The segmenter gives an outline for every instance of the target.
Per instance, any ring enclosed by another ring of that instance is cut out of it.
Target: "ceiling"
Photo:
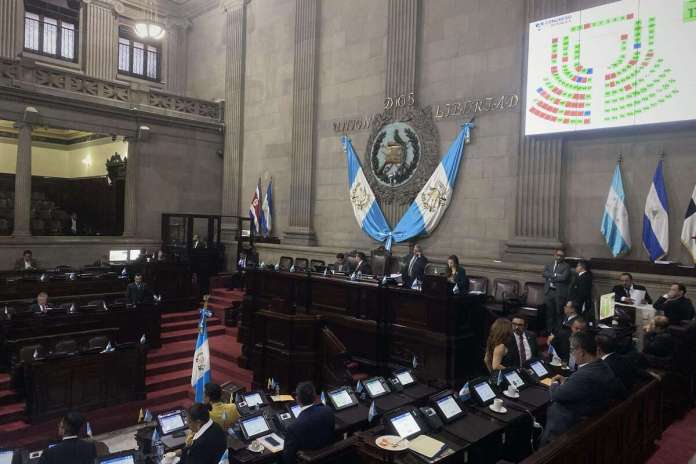
[[[63,145],[70,145],[103,138],[107,136],[90,132],[44,127],[35,127],[32,131],[32,140]],[[14,124],[12,121],[0,120],[0,137],[11,138],[17,138],[18,130],[14,128]]]

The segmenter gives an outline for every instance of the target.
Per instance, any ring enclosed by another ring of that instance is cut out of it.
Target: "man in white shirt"
[[[520,316],[516,316],[512,318],[513,336],[507,345],[507,354],[503,360],[503,365],[507,367],[523,367],[530,359],[538,357],[538,348],[535,334],[526,330],[527,326],[524,318]]]
[[[41,314],[45,314],[51,309],[48,305],[48,296],[46,292],[40,292],[37,296],[36,303],[32,304],[31,309],[33,313]]]
[[[23,256],[16,261],[14,268],[17,271],[34,270],[38,269],[38,263],[33,257],[32,251],[27,249],[23,251]]]
[[[612,290],[615,295],[615,301],[617,302],[629,304],[652,304],[652,299],[647,291],[646,287],[634,283],[632,274],[626,272],[621,274],[620,279],[622,283],[621,285],[614,286]],[[637,291],[644,292],[643,301],[633,301],[631,294],[635,295]]]

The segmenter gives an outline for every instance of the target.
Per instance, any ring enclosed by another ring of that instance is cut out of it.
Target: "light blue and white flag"
[[[631,242],[627,207],[623,185],[620,164],[617,163],[607,198],[601,228],[601,232],[614,257],[627,253],[631,247]]]
[[[362,383],[359,379],[356,384],[356,387],[355,392],[359,394],[363,392],[363,388],[364,388]]]
[[[326,396],[323,390],[320,395],[320,400],[325,407],[327,404]]]
[[[207,328],[207,323],[208,311],[201,309],[201,316],[199,324],[199,331],[193,358],[191,385],[195,390],[195,402],[204,402],[204,388],[205,384],[210,382],[211,374],[210,358]]]
[[[417,369],[418,365],[418,363],[417,358],[415,354],[413,354],[412,361],[412,366],[414,370]]]
[[[229,451],[227,448],[224,453],[221,457],[218,464],[229,464]]]
[[[269,237],[271,233],[272,227],[272,178],[267,187],[265,196],[264,196],[261,208],[261,217],[259,218],[260,222],[261,229],[261,233],[263,237]]]
[[[467,401],[471,398],[470,393],[469,383],[467,381],[462,387],[459,392],[458,397],[463,401]]]
[[[496,380],[496,385],[499,386],[503,383],[503,376],[502,369],[499,369],[498,372]]]
[[[664,181],[662,160],[659,160],[646,201],[645,206],[643,222],[643,243],[650,256],[651,261],[659,260],[667,254],[669,249],[669,228],[667,195]]]
[[[90,421],[86,422],[86,435],[91,438],[93,435],[93,434],[90,422],[88,422]]]
[[[402,242],[423,233],[430,233],[436,228],[450,203],[459,169],[465,143],[469,138],[473,123],[465,123],[459,133],[442,160],[407,211],[393,230],[393,237],[396,242]]]
[[[373,420],[377,415],[376,406],[374,400],[371,403],[368,413],[368,422],[372,422]]]
[[[158,427],[155,427],[153,430],[151,437],[151,441],[153,445],[154,444],[160,441],[160,436],[158,431]]]
[[[362,230],[372,238],[380,242],[386,242],[385,247],[387,250],[391,249],[392,240],[391,231],[373,192],[364,174],[362,167],[353,147],[351,140],[344,135],[341,140],[348,162],[348,175],[349,197],[356,219]]]
[[[143,417],[144,422],[148,423],[152,421],[153,419],[151,411],[148,409],[146,409],[144,415],[144,419]]]

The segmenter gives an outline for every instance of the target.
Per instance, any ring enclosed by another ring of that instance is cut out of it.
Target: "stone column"
[[[18,122],[15,126],[18,130],[17,154],[15,180],[14,215],[14,223],[13,236],[18,237],[24,237],[31,236],[30,224],[31,210],[32,181],[31,177],[32,173],[32,125],[26,122]]]
[[[180,95],[184,94],[186,90],[187,80],[187,63],[188,37],[188,30],[191,26],[191,21],[184,18],[170,18],[167,22],[167,34],[164,40],[166,41],[166,69],[165,80],[168,92]]]
[[[421,0],[389,0],[388,4],[385,97],[391,97],[395,100],[401,95],[407,95],[412,92],[416,92],[417,86],[417,55],[419,27],[420,23]],[[388,222],[394,227],[401,218],[410,204],[400,204],[395,202],[382,204],[382,208]]]
[[[235,216],[239,215],[242,152],[243,146],[244,88],[246,21],[246,10],[247,0],[223,0],[222,5],[226,15],[226,62],[224,115],[225,123],[224,158],[223,164],[222,215]],[[237,225],[236,220],[223,220],[223,240],[227,242],[233,241]]]
[[[118,36],[116,19],[113,2],[105,0],[85,0],[84,15],[85,21],[81,43],[84,47],[84,57],[85,71],[88,76],[110,81],[114,79],[116,74],[117,44]]]
[[[285,240],[290,243],[304,245],[315,245],[316,241],[312,226],[313,161],[315,148],[314,139],[314,127],[316,114],[315,101],[315,84],[317,68],[317,33],[319,4],[318,0],[296,0],[294,51],[292,118],[291,177],[289,212],[289,226],[285,234]]]
[[[139,156],[139,148],[140,143],[137,136],[125,138],[128,142],[128,149],[126,173],[124,199],[124,226],[123,237],[135,237],[137,234],[137,191]]]
[[[516,209],[513,238],[506,243],[505,259],[520,259],[530,261],[548,261],[553,249],[562,248],[561,207],[563,160],[563,136],[526,137],[522,131],[518,163]],[[525,24],[545,18],[563,14],[568,11],[567,0],[527,0],[527,20]],[[523,61],[523,76],[526,76],[526,57]],[[523,132],[525,114],[523,110],[521,117],[522,121],[521,127]],[[526,104],[522,101],[520,107],[525,108]],[[523,82],[521,88],[526,88],[526,82]]]
[[[17,0],[0,0],[0,58],[16,58],[21,46],[20,37],[20,27],[21,21],[20,17],[22,9],[21,3]]]

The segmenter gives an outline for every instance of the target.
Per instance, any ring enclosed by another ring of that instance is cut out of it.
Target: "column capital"
[[[125,11],[125,7],[121,1],[117,0],[81,0],[86,5],[91,5],[100,7],[112,10],[122,15]]]
[[[165,26],[169,28],[173,28],[175,27],[184,29],[188,29],[192,27],[192,22],[189,18],[170,16],[165,19]]]
[[[232,12],[244,8],[252,0],[220,0],[220,7],[223,11],[228,12]]]

